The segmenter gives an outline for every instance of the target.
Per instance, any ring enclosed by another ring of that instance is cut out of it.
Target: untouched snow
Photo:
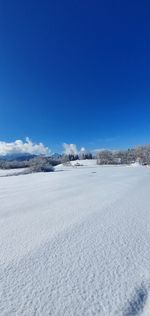
[[[22,172],[27,169],[19,168],[17,169],[5,169],[7,170],[0,169],[0,177],[3,177],[11,175],[17,175],[17,174]]]
[[[95,162],[89,162],[85,166],[76,168],[60,166],[56,168],[56,172],[47,174],[36,174],[6,177],[0,177],[0,311],[0,315],[64,315],[68,316],[77,315],[127,316],[134,315],[150,316],[150,188],[150,169],[143,167],[104,167],[96,166]],[[0,176],[5,174],[1,171]]]

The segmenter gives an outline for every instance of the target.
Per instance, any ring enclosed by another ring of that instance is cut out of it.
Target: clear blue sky
[[[0,141],[13,141],[17,139],[24,139],[27,135],[35,142],[41,141],[55,150],[59,149],[62,142],[75,143],[80,147],[95,148],[105,147],[114,148],[123,148],[142,143],[150,143],[150,1],[139,0],[113,1],[107,0],[101,1],[63,0],[50,1],[28,0],[24,1],[16,0],[0,0]]]

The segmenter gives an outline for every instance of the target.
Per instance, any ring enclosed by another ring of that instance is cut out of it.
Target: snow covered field
[[[85,166],[75,167],[57,166],[56,172],[47,174],[35,174],[18,176],[0,177],[0,315],[34,315],[87,316],[96,315],[109,316],[150,315],[150,169],[145,167],[133,167],[97,166],[91,162],[87,162]],[[0,170],[0,176],[8,173]]]

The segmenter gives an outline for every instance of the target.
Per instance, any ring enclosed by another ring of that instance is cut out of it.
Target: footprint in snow
[[[125,310],[123,314],[123,316],[138,316],[142,315],[149,316],[144,313],[143,315],[143,313],[148,297],[148,292],[147,290],[143,285],[135,290],[135,293],[131,300],[132,301],[129,301],[128,305]]]

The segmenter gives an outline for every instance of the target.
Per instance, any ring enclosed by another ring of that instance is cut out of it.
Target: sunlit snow
[[[94,161],[82,162],[83,166],[56,166],[56,172],[47,174],[42,173],[36,174],[4,177],[9,171],[0,171],[0,315],[64,315],[68,316],[77,315],[100,315],[105,316],[128,315],[150,315],[150,181],[150,169],[146,167],[106,166],[97,166]]]

